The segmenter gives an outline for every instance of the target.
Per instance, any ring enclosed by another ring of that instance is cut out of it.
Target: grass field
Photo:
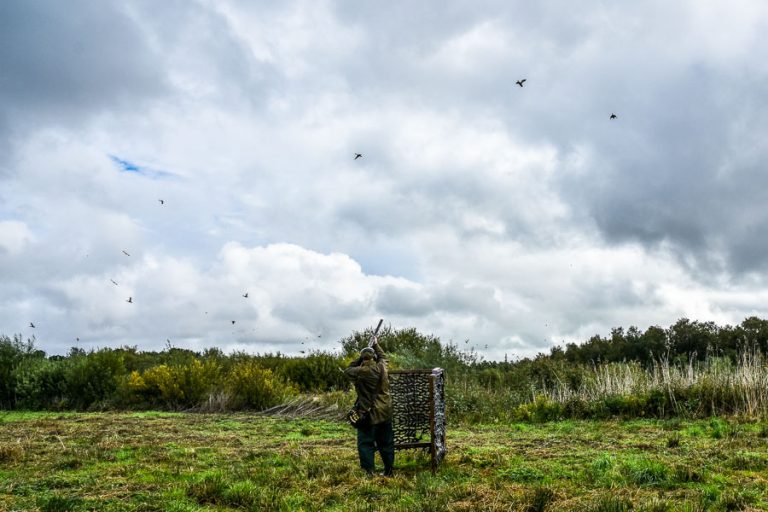
[[[128,413],[12,413],[0,413],[0,509],[58,511],[94,510],[119,511],[265,510],[394,511],[507,511],[578,510],[591,511],[768,510],[768,424],[740,423],[717,419],[702,421],[634,421],[620,422],[566,421],[543,424],[502,424],[456,427],[448,430],[448,457],[435,477],[424,454],[398,452],[395,478],[364,478],[358,468],[353,430],[344,424],[317,420],[285,420],[246,414]]]

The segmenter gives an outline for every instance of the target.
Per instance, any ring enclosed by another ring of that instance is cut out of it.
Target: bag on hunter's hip
[[[356,404],[346,414],[346,419],[350,425],[356,428],[361,428],[366,427],[370,425],[370,411]]]

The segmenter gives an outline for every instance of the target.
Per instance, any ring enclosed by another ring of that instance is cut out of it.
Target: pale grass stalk
[[[693,355],[686,362],[674,364],[664,357],[657,359],[651,367],[645,369],[635,362],[598,364],[586,371],[581,385],[576,390],[558,378],[552,387],[534,386],[531,391],[531,401],[537,396],[543,395],[556,402],[563,404],[573,400],[595,403],[612,396],[639,396],[661,391],[667,396],[672,407],[678,414],[686,412],[684,404],[678,403],[680,396],[692,396],[709,405],[708,410],[717,413],[733,412],[750,417],[768,417],[768,360],[757,348],[741,352],[736,364],[725,358],[709,357],[700,363]]]

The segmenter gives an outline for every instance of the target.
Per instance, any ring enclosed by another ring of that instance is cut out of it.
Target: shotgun
[[[383,318],[382,320],[381,318],[374,332],[368,345],[368,347],[372,347],[378,333],[383,322]]]

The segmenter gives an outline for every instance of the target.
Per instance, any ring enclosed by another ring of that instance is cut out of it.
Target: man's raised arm
[[[386,354],[381,347],[378,342],[378,341],[377,337],[374,337],[372,347],[374,349],[376,356],[377,361],[380,362],[385,362],[387,361]]]

